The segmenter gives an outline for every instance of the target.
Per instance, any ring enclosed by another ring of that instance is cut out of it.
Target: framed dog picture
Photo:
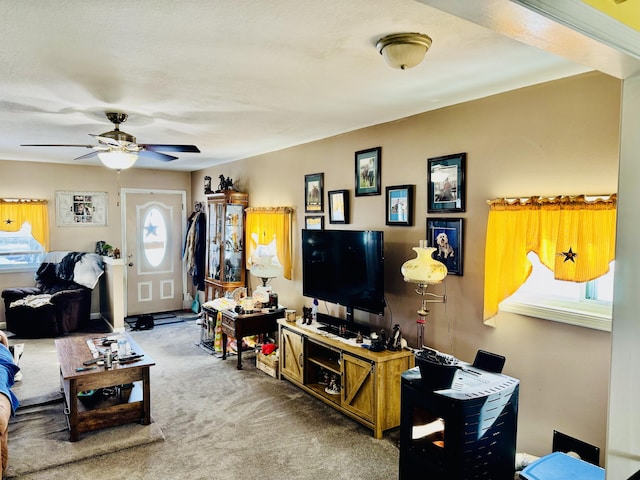
[[[428,246],[436,249],[433,255],[433,258],[445,264],[448,270],[448,275],[463,275],[463,218],[427,218],[426,236]]]
[[[428,213],[440,213],[461,212],[465,212],[465,181],[466,153],[455,154],[428,159],[428,176],[427,180],[428,194],[428,200],[427,209]]]

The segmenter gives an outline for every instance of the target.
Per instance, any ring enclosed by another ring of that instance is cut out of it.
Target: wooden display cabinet
[[[280,344],[280,376],[348,416],[372,429],[375,438],[382,438],[383,432],[400,425],[401,403],[401,373],[413,367],[414,359],[412,351],[392,351],[372,352],[354,343],[348,343],[317,332],[313,329],[282,319],[278,320]]]
[[[245,210],[248,205],[248,194],[232,190],[207,195],[207,254],[205,282],[205,301],[209,301],[222,296],[227,292],[246,285],[245,280],[246,271],[245,258]]]

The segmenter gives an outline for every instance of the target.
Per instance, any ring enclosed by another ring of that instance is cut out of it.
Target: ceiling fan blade
[[[112,146],[117,148],[121,148],[121,146],[120,142],[109,137],[107,137],[95,134],[88,134],[95,138],[100,142],[104,144]]]
[[[98,151],[94,151],[76,158],[74,158],[74,161],[79,160],[83,160],[93,158],[96,156],[97,156]]]
[[[21,144],[21,146],[27,146],[48,147],[77,147],[90,148],[94,148],[94,145],[72,144]]]
[[[175,160],[179,157],[168,155],[162,153],[149,150],[141,150],[138,155],[143,157],[155,160],[164,161],[170,161]]]
[[[201,153],[198,147],[194,145],[184,145],[162,144],[139,144],[139,146],[146,150],[155,151],[181,152],[196,153]]]

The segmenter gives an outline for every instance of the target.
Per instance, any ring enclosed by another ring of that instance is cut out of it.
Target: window
[[[542,264],[535,253],[531,252],[526,256],[533,265],[531,274],[525,283],[511,296],[500,303],[500,310],[606,331],[611,331],[611,320],[613,293],[613,281],[615,262],[611,262],[609,272],[593,281],[585,282],[576,282],[556,280],[553,276],[553,272]]]
[[[0,272],[5,272],[37,269],[49,248],[48,208],[46,200],[26,199],[14,199],[0,198]]]
[[[145,217],[144,222],[142,241],[145,256],[152,267],[158,267],[162,262],[165,257],[167,250],[167,232],[166,223],[161,211],[157,208],[153,207],[147,213]]]
[[[0,272],[4,272],[26,270],[36,270],[42,262],[45,253],[44,248],[32,235],[32,227],[28,222],[24,222],[19,230],[12,232],[0,231]]]
[[[613,194],[605,197],[570,196],[514,198],[489,200],[489,211],[485,249],[484,309],[483,321],[491,326],[500,304],[520,288],[531,276],[532,264],[528,256],[530,252],[535,252],[541,264],[554,273],[552,278],[568,282],[589,282],[604,276],[615,258],[616,208],[617,196]],[[556,281],[546,279],[547,284]]]

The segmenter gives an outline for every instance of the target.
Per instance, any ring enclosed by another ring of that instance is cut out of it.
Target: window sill
[[[0,274],[7,273],[24,273],[33,272],[35,273],[38,269],[40,265],[2,265],[0,268]]]
[[[564,299],[555,299],[546,297],[522,296],[503,301],[500,305],[500,310],[518,314],[597,330],[611,332],[611,325],[612,311],[611,306],[594,302],[588,302],[568,301]]]

